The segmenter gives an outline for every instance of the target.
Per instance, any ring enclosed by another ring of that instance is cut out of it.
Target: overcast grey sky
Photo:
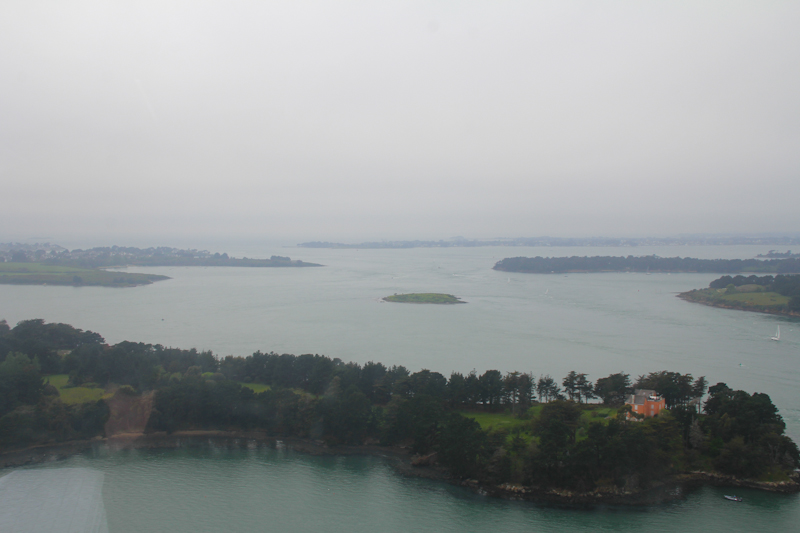
[[[0,13],[0,240],[94,238],[108,245],[151,234],[161,243],[175,235],[312,240],[600,235],[635,236],[701,232],[800,232],[800,3],[794,2],[342,1],[239,2],[159,1],[54,2],[3,0]]]

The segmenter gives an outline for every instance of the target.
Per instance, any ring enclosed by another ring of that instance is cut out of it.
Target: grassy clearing
[[[249,388],[257,394],[263,392],[271,390],[271,386],[266,384],[257,383],[253,383],[237,382],[241,386]],[[316,396],[302,389],[298,388],[293,388],[291,391],[300,396],[305,397],[315,398]]]
[[[271,390],[271,386],[265,384],[257,383],[249,383],[239,382],[239,384],[252,390],[257,394],[266,391]]]
[[[743,303],[753,305],[762,305],[769,306],[780,305],[782,306],[788,304],[789,298],[774,292],[746,292],[744,293],[739,292],[730,294],[725,293],[720,295],[720,300]]]
[[[100,388],[73,387],[75,388],[70,388],[59,390],[62,402],[69,405],[93,402],[106,398],[109,398],[113,395]]]
[[[452,295],[436,293],[411,293],[407,294],[394,295],[383,298],[384,301],[402,303],[435,304],[454,304],[467,303]]]
[[[44,378],[45,382],[50,384],[60,390],[66,387],[68,382],[69,377],[65,373],[60,375],[51,375]]]
[[[510,433],[518,433],[527,443],[534,438],[531,434],[531,425],[543,408],[543,404],[537,404],[528,409],[527,419],[521,419],[516,416],[506,412],[499,413],[477,412],[459,412],[463,416],[476,420],[484,431],[491,432],[499,430],[504,430]],[[579,427],[576,432],[576,439],[580,441],[586,438],[589,425],[597,422],[608,424],[616,415],[618,409],[601,405],[591,405],[583,411],[578,422]]]
[[[599,422],[607,424],[609,420],[615,416],[617,412],[616,408],[598,405],[584,411],[581,416],[579,423],[582,426],[587,426],[593,422]]]
[[[20,263],[6,262],[0,264],[0,284],[53,285],[127,287],[150,284],[156,281],[169,279],[167,276],[121,272],[115,272],[96,269],[86,269],[61,266],[45,265],[38,263]]]
[[[110,398],[112,394],[104,389],[99,387],[68,387],[68,376],[64,374],[60,375],[53,375],[45,377],[45,382],[51,384],[58,390],[62,402],[69,405],[93,402],[106,398]]]
[[[522,427],[530,423],[530,420],[523,420],[509,413],[468,412],[459,412],[462,416],[476,420],[484,431],[490,432],[494,430],[511,430],[517,427]]]
[[[789,314],[788,307],[789,298],[774,292],[743,292],[738,289],[734,292],[728,292],[723,289],[702,289],[682,293],[678,296],[686,300],[713,306],[749,311],[764,312],[779,314]]]
[[[90,269],[77,268],[73,267],[45,265],[40,263],[24,263],[4,262],[0,264],[0,273],[13,273],[23,275],[50,274],[70,274],[90,272]]]

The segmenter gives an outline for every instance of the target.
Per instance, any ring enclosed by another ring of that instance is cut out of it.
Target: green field
[[[263,392],[271,390],[272,388],[270,385],[258,383],[250,383],[238,382],[242,387],[246,387],[252,390],[257,394]],[[318,397],[313,394],[306,391],[300,388],[292,388],[290,390],[299,396],[313,398]]]
[[[680,297],[686,300],[713,306],[738,309],[748,311],[768,312],[782,314],[788,314],[789,297],[773,292],[760,292],[751,290],[749,286],[743,286],[744,290],[740,288],[730,292],[724,289],[704,289],[691,291],[679,294]]]
[[[509,413],[469,412],[459,412],[462,416],[476,420],[484,431],[505,430],[511,430],[518,427],[528,427],[530,424],[530,420],[525,420]],[[541,406],[535,406],[530,408],[529,412],[533,413],[541,409]]]
[[[168,279],[170,277],[159,275],[108,271],[96,269],[86,269],[70,267],[46,265],[38,263],[20,263],[6,262],[0,264],[0,284],[51,285],[127,287],[150,284],[156,281]]]
[[[465,417],[471,418],[478,422],[483,430],[492,433],[496,431],[507,431],[510,435],[517,434],[527,442],[533,438],[531,431],[533,422],[539,414],[543,406],[542,403],[529,408],[524,419],[507,412],[469,412],[463,411],[458,413]],[[592,423],[599,422],[603,424],[608,424],[609,420],[615,417],[617,412],[616,408],[595,404],[584,405],[584,410],[579,420],[575,438],[580,441],[586,438],[588,426]]]
[[[774,292],[737,292],[730,294],[722,294],[718,297],[724,301],[739,302],[754,305],[763,305],[767,306],[778,305],[782,306],[788,304],[789,298]]]
[[[69,377],[64,374],[59,375],[51,375],[44,378],[46,383],[53,385],[59,392],[62,402],[69,405],[92,402],[112,396],[105,389],[98,387],[68,387],[68,381]]]
[[[271,386],[265,384],[257,383],[249,383],[239,382],[239,384],[252,390],[257,394],[269,390],[271,390]]]
[[[412,293],[408,294],[397,294],[383,298],[384,301],[402,303],[433,304],[452,304],[467,303],[452,295],[436,293]]]

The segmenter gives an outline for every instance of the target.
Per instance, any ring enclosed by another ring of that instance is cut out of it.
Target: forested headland
[[[711,282],[707,289],[697,289],[679,294],[680,298],[689,301],[717,307],[795,316],[800,316],[800,275],[758,276],[754,275],[746,276],[738,275],[736,276],[723,276]]]
[[[756,259],[703,259],[674,257],[666,258],[655,256],[630,256],[624,257],[603,256],[585,257],[524,257],[506,258],[496,263],[493,269],[497,271],[545,274],[549,273],[612,272],[632,272],[711,273],[732,274],[744,272],[775,273],[800,273],[800,259],[791,258],[762,260]]]
[[[152,434],[185,430],[259,431],[271,436],[310,439],[330,446],[374,444],[409,447],[415,454],[415,464],[437,465],[453,477],[492,486],[514,487],[518,491],[548,489],[600,494],[635,494],[688,472],[701,471],[767,482],[782,482],[784,491],[799,487],[789,479],[800,461],[797,445],[784,433],[785,424],[768,395],[735,390],[720,382],[708,388],[707,378],[660,370],[634,378],[620,371],[595,380],[575,369],[561,379],[516,372],[453,373],[448,377],[426,369],[415,371],[371,361],[362,365],[313,354],[296,355],[256,352],[250,356],[217,358],[211,353],[127,341],[109,346],[99,334],[41,320],[26,320],[12,328],[0,321],[0,451],[103,436],[132,429]],[[664,397],[668,410],[653,418],[639,419],[623,402],[633,388],[653,389]]]

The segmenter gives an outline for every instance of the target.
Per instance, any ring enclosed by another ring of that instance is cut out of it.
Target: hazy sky
[[[154,1],[56,2],[4,0],[0,5],[0,240],[96,238],[99,244],[124,244],[134,236],[152,235],[162,245],[177,236],[250,236],[269,239],[343,240],[521,236],[664,235],[685,232],[800,232],[800,2],[403,1],[246,2]]]

